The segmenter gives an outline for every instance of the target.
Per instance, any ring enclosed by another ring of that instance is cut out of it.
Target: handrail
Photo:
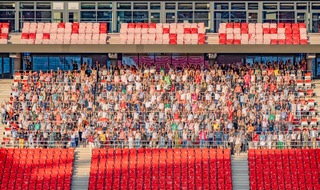
[[[223,149],[230,148],[233,150],[235,150],[237,146],[241,148],[245,151],[249,149],[279,149],[302,148],[311,148],[315,149],[320,147],[320,141],[318,141],[311,139],[307,141],[272,141],[268,142],[264,141],[263,142],[255,141],[241,141],[240,145],[233,141],[226,141],[194,140],[196,141],[188,140],[181,140],[181,138],[169,140],[165,139],[149,140],[131,139],[133,140],[109,140],[103,141],[95,140],[91,143],[78,141],[76,144],[75,140],[61,141],[53,141],[49,140],[45,141],[33,141],[25,140],[21,141],[18,139],[11,139],[7,141],[0,141],[1,142],[0,146],[7,148],[66,148],[75,147],[77,143],[79,147],[98,148],[225,148]]]

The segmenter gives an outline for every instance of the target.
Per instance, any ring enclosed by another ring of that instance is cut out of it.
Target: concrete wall
[[[21,44],[17,45],[11,44],[5,45],[0,45],[0,53],[22,53],[26,52],[33,53],[260,53],[266,54],[270,53],[274,54],[289,53],[320,53],[320,45],[207,45],[140,45],[117,44],[97,45],[33,45],[29,45]]]

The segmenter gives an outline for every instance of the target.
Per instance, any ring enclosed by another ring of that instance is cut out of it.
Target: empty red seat
[[[62,23],[62,22],[58,24],[58,28],[65,28],[65,23]]]
[[[217,165],[218,161],[216,155],[218,150],[215,149],[127,149],[109,149],[103,152],[108,152],[110,156],[105,157],[101,148],[93,151],[92,163],[95,163],[96,167],[91,167],[89,185],[89,189],[98,189],[103,187],[111,187],[111,189],[118,189],[121,187],[125,189],[130,189],[130,187],[137,189],[216,189],[219,187],[224,187],[224,189],[232,189],[231,182],[230,150],[219,150],[219,154],[221,157],[221,165]],[[97,171],[106,171],[102,173],[97,173]],[[101,159],[105,159],[105,162],[101,162]],[[115,154],[117,159],[113,159]]]
[[[251,149],[253,150],[249,150],[248,155],[250,178],[250,185],[251,189],[299,189],[303,188],[308,187],[308,189],[317,189],[320,184],[318,178],[314,179],[311,177],[320,175],[317,173],[318,169],[316,160],[310,161],[311,158],[320,157],[320,154],[317,149],[297,149],[257,150]],[[312,175],[313,173],[311,168],[315,168],[316,174]],[[262,158],[263,162],[260,162]]]
[[[18,149],[14,150],[4,149],[0,149],[0,157],[7,162],[0,162],[0,166],[5,172],[0,179],[1,189],[21,189],[22,186],[24,190],[25,189],[70,189],[71,187],[72,166],[74,157],[73,149],[53,149],[49,150],[45,149]],[[70,159],[63,156],[66,151],[71,156]],[[51,152],[51,154],[47,153]]]

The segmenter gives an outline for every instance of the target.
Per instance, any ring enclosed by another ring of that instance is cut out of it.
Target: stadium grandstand
[[[305,1],[259,1],[255,0],[247,1],[152,1],[63,1],[0,1],[0,189],[47,189],[82,190],[147,189],[260,190],[316,190],[320,189],[320,123],[319,119],[320,69],[320,2],[311,0]]]

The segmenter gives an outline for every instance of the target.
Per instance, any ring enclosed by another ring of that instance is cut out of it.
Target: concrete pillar
[[[17,54],[17,58],[14,58],[14,71],[24,70],[23,69],[21,62],[21,54]]]
[[[307,70],[311,70],[310,71],[312,70],[312,66],[313,58],[309,58],[308,60],[307,58]]]

